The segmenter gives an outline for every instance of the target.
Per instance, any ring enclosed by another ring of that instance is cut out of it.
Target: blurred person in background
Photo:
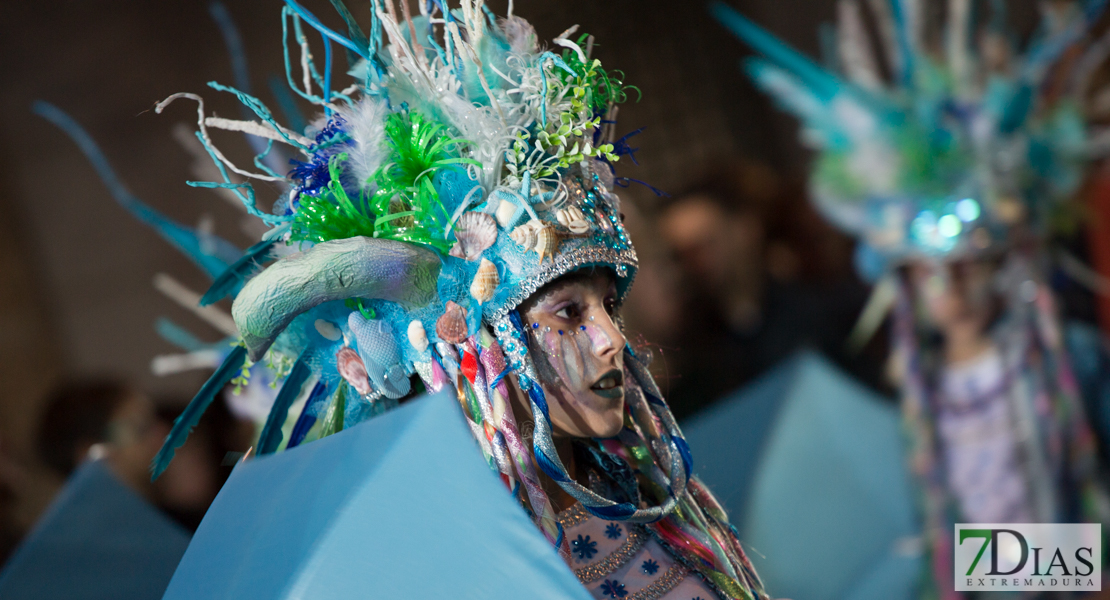
[[[223,484],[227,479],[235,462],[252,444],[255,432],[254,422],[234,416],[224,401],[216,401],[199,422],[188,443],[178,450],[175,461],[154,484],[156,504],[177,522],[191,531],[195,531]],[[169,398],[158,398],[157,417],[169,428],[185,403]]]
[[[665,206],[657,223],[682,275],[677,283],[683,306],[668,339],[675,350],[670,355],[671,389],[675,412],[680,418],[698,410],[758,376],[805,346],[816,349],[876,388],[881,386],[879,358],[872,354],[848,355],[845,342],[868,292],[851,271],[852,241],[824,222],[808,204],[801,184],[785,180],[765,164],[745,159],[732,159],[718,163]]]
[[[1008,28],[1003,4],[991,6],[991,17],[971,31],[966,14],[934,15],[918,30],[879,11],[871,14],[914,45],[898,47],[870,39],[857,6],[840,11],[837,69],[822,69],[723,4],[716,7],[718,18],[765,57],[748,61],[749,75],[803,121],[803,141],[818,151],[809,182],[815,204],[830,221],[859,238],[857,267],[877,282],[868,320],[873,328],[887,308],[893,309],[891,373],[898,385],[908,438],[909,469],[917,480],[930,575],[923,578],[922,597],[960,598],[953,585],[953,523],[1107,523],[1107,489],[1094,434],[1100,428],[1106,373],[1098,335],[1063,320],[1049,281],[1049,241],[1053,226],[1074,199],[1085,176],[1091,146],[1080,96],[1065,89],[1088,77],[1107,56],[1103,49],[1089,45],[1100,11],[1087,11],[1076,2],[1043,3],[1040,27],[1024,56]],[[876,47],[893,74],[880,70]],[[828,93],[832,82],[846,93]],[[939,75],[935,86],[918,84]]]
[[[149,474],[149,464],[170,428],[158,418],[153,404],[148,397],[124,383],[110,379],[78,380],[60,385],[50,394],[38,429],[37,448],[39,459],[66,478],[86,459],[104,459],[118,478],[133,490],[149,500],[155,497]]]
[[[217,402],[199,423],[189,443],[179,450],[178,459],[157,482],[151,483],[150,468],[151,461],[168,433],[181,404],[171,399],[161,399],[157,403],[125,383],[111,379],[74,380],[60,386],[51,393],[39,428],[37,446],[40,459],[64,478],[70,476],[82,462],[89,459],[103,459],[120,480],[190,531],[195,530],[230,472],[230,466],[220,466],[229,453],[242,453],[250,444],[253,426],[233,417],[223,402]]]

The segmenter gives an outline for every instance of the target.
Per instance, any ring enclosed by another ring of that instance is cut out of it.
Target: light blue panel
[[[713,490],[726,490],[726,503],[767,589],[773,596],[822,600],[894,600],[912,597],[921,569],[921,557],[898,549],[912,547],[918,529],[909,479],[906,470],[898,409],[838,371],[817,354],[803,352],[749,388],[735,394],[707,420],[691,422],[685,429],[700,475]],[[767,396],[778,393],[774,402]]]
[[[730,515],[737,516],[743,514],[763,447],[772,430],[772,425],[795,378],[799,362],[804,359],[804,355],[786,361],[725,399],[698,413],[682,424],[682,429],[691,449],[694,462],[694,473],[711,489]]]
[[[118,480],[101,461],[92,461],[84,464],[77,470],[0,574],[0,598],[30,600],[156,600],[162,596],[189,542],[188,533]]]
[[[483,460],[452,396],[444,394],[423,398],[333,436],[274,455],[253,459],[237,467],[202,523],[165,596],[167,600],[202,598],[243,600],[385,598],[590,598],[584,589]]]

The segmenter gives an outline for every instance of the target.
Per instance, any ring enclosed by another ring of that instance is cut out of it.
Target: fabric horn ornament
[[[434,253],[421,247],[391,240],[375,239],[360,236],[320,243],[305,252],[287,257],[277,262],[249,281],[234,301],[232,313],[251,359],[258,360],[265,354],[275,339],[296,316],[325,302],[350,298],[381,299],[415,307],[424,305],[435,298],[440,261]]]

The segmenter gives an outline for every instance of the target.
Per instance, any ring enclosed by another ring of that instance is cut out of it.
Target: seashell
[[[342,377],[363,396],[369,396],[373,391],[371,387],[367,370],[363,361],[357,352],[348,347],[344,346],[336,354],[337,370]]]
[[[323,319],[318,319],[313,323],[316,330],[321,336],[330,341],[339,341],[343,337],[340,329],[334,324]]]
[[[559,210],[556,214],[558,222],[571,231],[571,233],[578,235],[586,233],[591,227],[585,216],[580,209],[574,206],[570,206]]]
[[[448,301],[443,315],[439,317],[436,323],[436,332],[439,337],[445,341],[454,344],[460,344],[468,338],[467,312],[465,308],[452,301]]]
[[[419,320],[412,320],[407,329],[407,336],[411,344],[419,353],[423,354],[428,347],[429,343],[423,323]]]
[[[559,236],[554,227],[544,225],[537,231],[534,249],[539,256],[539,262],[542,263],[545,257],[550,257],[554,261],[554,255],[558,248],[560,240]]]
[[[494,212],[496,218],[501,227],[508,229],[514,223],[518,221],[524,211],[523,208],[513,201],[502,199]]]
[[[496,289],[500,282],[498,272],[495,264],[488,260],[483,258],[470,287],[470,293],[477,301],[481,305],[492,298]]]
[[[459,218],[455,225],[455,235],[458,241],[450,251],[449,255],[468,260],[477,260],[483,251],[490,247],[496,241],[497,233],[497,225],[493,217],[483,212],[468,211]]]
[[[538,221],[532,220],[518,227],[511,232],[510,237],[513,241],[525,249],[525,251],[532,250],[535,245],[537,237],[537,232],[541,226]]]
[[[383,320],[368,319],[358,312],[352,312],[348,318],[348,326],[357,341],[358,351],[373,385],[389,398],[398,399],[410,391],[410,383],[408,378],[403,376],[404,369],[401,363],[401,354],[389,323]]]

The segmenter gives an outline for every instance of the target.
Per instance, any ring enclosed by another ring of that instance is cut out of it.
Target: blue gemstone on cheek
[[[583,324],[581,327],[580,325],[580,330],[585,331],[586,329],[586,328]]]
[[[532,325],[533,330],[534,329],[537,329],[539,326],[538,322],[534,322]]]

